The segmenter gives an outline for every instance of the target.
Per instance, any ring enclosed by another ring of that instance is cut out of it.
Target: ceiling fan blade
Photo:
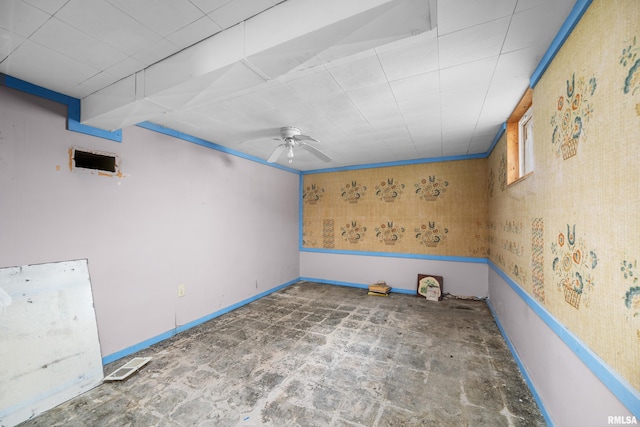
[[[317,157],[326,162],[330,162],[331,158],[316,148],[306,143],[300,141],[299,146],[302,148],[308,151],[313,154]]]
[[[286,147],[284,144],[280,144],[282,145],[277,146],[270,156],[267,160],[268,163],[272,163],[277,161],[281,154],[285,151]]]
[[[308,140],[312,141],[319,142],[318,140],[314,138],[307,135],[296,135],[292,137],[297,141],[301,141]]]
[[[269,141],[273,140],[282,141],[282,138],[277,137],[275,138],[269,138],[263,137],[261,138],[254,138],[240,141],[239,144],[246,144],[264,141]]]

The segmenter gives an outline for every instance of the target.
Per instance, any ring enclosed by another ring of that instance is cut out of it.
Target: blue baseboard
[[[298,278],[280,285],[217,311],[209,314],[186,324],[178,326],[170,330],[139,343],[116,352],[102,358],[103,365],[113,362],[138,352],[160,342],[170,338],[181,332],[185,331],[236,309],[277,291],[287,287],[302,280]]]
[[[314,278],[305,277],[301,277],[300,280],[319,283],[341,286],[352,287],[362,289],[368,289],[369,284],[365,284],[349,282],[336,281]],[[416,291],[403,289],[399,288],[392,288],[391,291],[393,293],[407,294],[412,295],[416,295],[417,293]]]

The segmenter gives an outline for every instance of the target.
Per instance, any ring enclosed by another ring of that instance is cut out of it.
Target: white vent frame
[[[127,378],[132,375],[152,360],[152,357],[135,357],[124,365],[104,378],[104,381],[121,381]]]

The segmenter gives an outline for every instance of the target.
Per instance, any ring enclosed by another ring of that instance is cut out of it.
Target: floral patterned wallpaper
[[[506,141],[503,136],[489,157],[486,186],[489,190],[489,258],[633,386],[640,391],[640,287],[637,264],[640,253],[640,158],[638,147],[640,136],[640,48],[637,43],[639,36],[640,8],[635,0],[606,1],[596,0],[590,6],[534,89],[534,171],[532,175],[511,185],[504,185],[500,178],[505,168]]]
[[[392,252],[471,257],[486,257],[488,253],[488,222],[486,177],[487,173],[486,158],[462,161],[388,167],[305,175],[303,191],[303,247],[374,252]],[[322,239],[313,238],[322,234]]]

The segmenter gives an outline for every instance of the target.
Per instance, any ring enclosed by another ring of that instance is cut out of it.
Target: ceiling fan
[[[270,163],[276,162],[281,155],[286,151],[289,163],[292,163],[294,155],[293,147],[299,147],[309,152],[325,162],[331,161],[331,158],[316,148],[304,141],[312,141],[319,142],[318,140],[306,135],[302,135],[300,129],[293,127],[282,127],[280,130],[281,137],[273,139],[284,141],[283,143],[277,146],[267,160]]]

